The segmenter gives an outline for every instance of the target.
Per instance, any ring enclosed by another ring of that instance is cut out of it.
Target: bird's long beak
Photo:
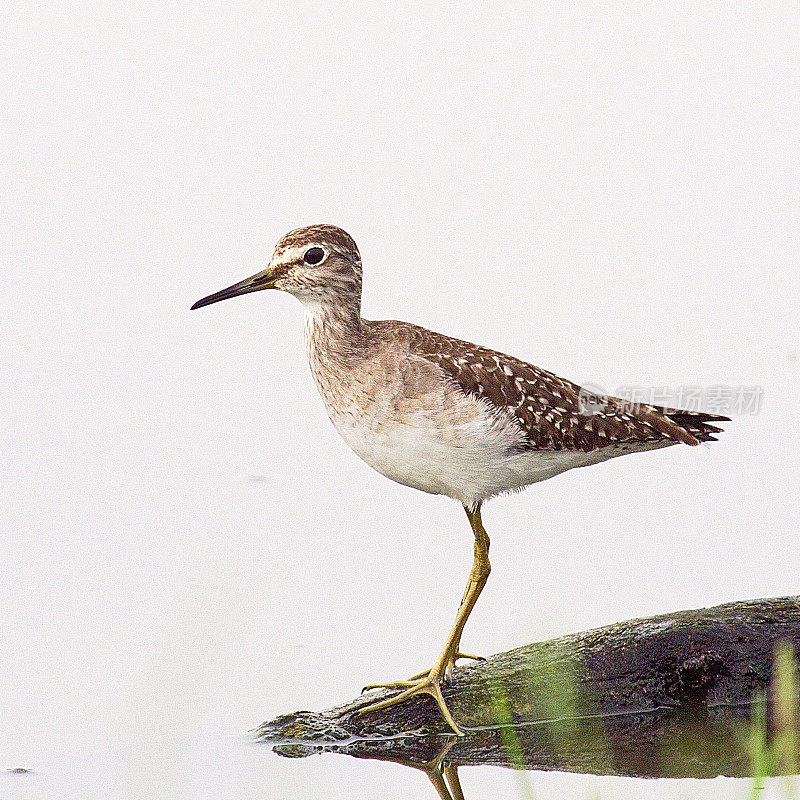
[[[274,288],[275,276],[270,268],[220,291],[203,298],[192,305],[191,310],[206,306],[216,302],[248,293],[267,289]]]

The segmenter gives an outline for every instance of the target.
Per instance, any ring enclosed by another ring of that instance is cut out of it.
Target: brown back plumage
[[[634,405],[618,398],[593,396],[574,383],[511,356],[408,324],[409,345],[412,352],[433,362],[466,393],[485,400],[492,406],[513,416],[526,436],[526,450],[577,450],[588,452],[615,445],[681,442],[692,446],[715,438],[711,435],[722,429],[708,423],[728,421],[724,416],[644,405]]]

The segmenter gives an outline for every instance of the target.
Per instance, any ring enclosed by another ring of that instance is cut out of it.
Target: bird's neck
[[[360,311],[360,302],[346,303],[340,302],[310,301],[305,303],[305,335],[308,356],[313,372],[326,369],[345,368],[362,354],[366,341],[366,329]]]

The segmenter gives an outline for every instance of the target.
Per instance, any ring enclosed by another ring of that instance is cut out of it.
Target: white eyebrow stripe
[[[271,266],[283,266],[303,260],[303,256],[307,250],[313,247],[319,247],[325,252],[326,258],[332,254],[334,254],[351,264],[355,268],[360,271],[361,269],[361,264],[336,248],[331,247],[322,243],[317,243],[310,241],[304,244],[293,246],[282,251],[277,259],[271,261]]]

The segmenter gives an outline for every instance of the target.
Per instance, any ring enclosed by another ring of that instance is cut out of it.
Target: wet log
[[[800,597],[791,597],[740,602],[629,621],[518,648],[456,669],[443,688],[444,698],[466,736],[453,737],[429,696],[419,696],[391,708],[361,716],[358,710],[393,692],[378,689],[325,712],[294,712],[263,724],[255,734],[282,755],[298,757],[320,752],[340,752],[359,757],[398,761],[415,765],[441,762],[444,751],[448,765],[490,764],[533,769],[654,777],[746,776],[752,773],[753,709],[764,709],[767,733],[771,722],[770,690],[776,646],[792,652],[800,648]],[[797,685],[790,682],[791,707],[777,716],[796,726]],[[752,702],[760,695],[768,699],[759,707]]]

